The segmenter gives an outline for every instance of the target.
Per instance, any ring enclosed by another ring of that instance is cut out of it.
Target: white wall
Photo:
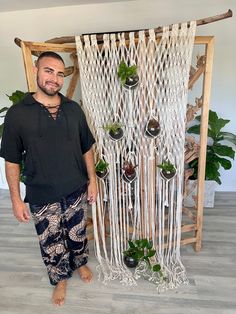
[[[10,104],[4,93],[10,93],[16,89],[27,90],[21,53],[20,49],[14,44],[14,38],[19,36],[22,40],[37,41],[44,41],[50,38],[73,35],[84,33],[149,28],[216,15],[224,12],[231,8],[236,15],[236,0],[231,0],[162,0],[142,0],[136,1],[110,3],[62,7],[46,9],[30,10],[0,13],[0,48],[1,53],[0,64],[0,107]],[[231,119],[231,123],[227,126],[227,130],[236,134],[236,107],[235,103],[236,95],[236,81],[235,77],[236,69],[235,61],[236,51],[235,35],[236,21],[234,16],[233,18],[198,27],[197,35],[212,35],[216,37],[213,77],[211,99],[211,108],[217,111],[220,116]],[[236,161],[230,171],[222,171],[222,184],[217,190],[236,191]]]

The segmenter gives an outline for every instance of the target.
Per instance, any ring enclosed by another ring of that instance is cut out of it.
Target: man
[[[96,201],[97,191],[92,146],[95,141],[88,127],[84,113],[78,104],[68,99],[59,93],[63,85],[65,67],[63,59],[57,54],[53,52],[44,52],[39,56],[35,69],[37,80],[37,91],[33,93],[28,93],[22,101],[9,109],[5,118],[3,135],[0,155],[5,159],[6,175],[9,187],[14,215],[21,222],[28,222],[30,218],[28,206],[24,203],[29,203],[30,210],[35,224],[43,260],[46,266],[51,284],[55,286],[52,297],[52,302],[59,306],[64,304],[67,281],[76,268],[82,280],[89,283],[92,278],[92,273],[86,265],[88,258],[88,250],[86,234],[86,217],[87,201],[91,204]],[[20,166],[23,159],[26,190],[26,196],[24,201],[20,198],[19,188]]]

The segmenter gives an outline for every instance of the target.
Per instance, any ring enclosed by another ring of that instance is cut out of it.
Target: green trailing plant
[[[153,242],[146,239],[141,239],[139,240],[131,241],[130,239],[128,242],[129,246],[127,250],[123,251],[123,255],[126,257],[131,257],[139,263],[141,261],[146,261],[149,266],[150,269],[155,272],[159,272],[162,277],[163,275],[161,271],[161,267],[160,264],[151,265],[150,258],[151,258],[156,254],[156,250],[154,249],[153,248]]]
[[[236,145],[236,135],[232,133],[223,131],[222,130],[231,120],[219,118],[216,112],[209,110],[208,135],[208,141],[206,153],[206,163],[205,180],[211,180],[215,181],[219,184],[221,184],[219,168],[223,167],[225,170],[229,170],[232,166],[231,159],[233,160],[235,156],[235,151],[232,147],[221,143],[226,141]],[[198,178],[198,174],[199,158],[196,158],[188,164],[194,171],[193,175],[189,178],[194,180]],[[200,135],[200,124],[190,127],[186,132]],[[200,123],[201,120],[201,115],[198,115],[195,119]]]
[[[119,65],[117,74],[120,79],[121,84],[124,85],[126,84],[127,80],[133,77],[136,77],[137,75],[137,67],[136,65],[128,66],[126,64],[123,59]]]

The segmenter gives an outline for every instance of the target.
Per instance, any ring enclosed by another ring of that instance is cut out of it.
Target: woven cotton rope
[[[189,73],[196,26],[196,22],[191,22],[190,26],[185,23],[164,28],[160,39],[156,40],[154,30],[150,29],[147,37],[143,31],[138,32],[138,38],[134,38],[134,33],[130,31],[128,42],[123,33],[104,35],[102,44],[98,44],[95,35],[84,36],[84,43],[78,35],[76,41],[79,64],[84,109],[88,115],[91,128],[96,139],[96,146],[95,151],[97,160],[102,159],[109,163],[107,177],[98,179],[99,196],[97,202],[93,207],[93,217],[96,255],[99,263],[98,269],[100,276],[104,283],[117,278],[122,284],[135,285],[139,277],[143,275],[149,280],[154,282],[159,290],[175,287],[187,281],[185,270],[180,258],[180,250],[184,157],[185,123]],[[152,241],[157,254],[151,260],[160,263],[163,275],[149,271],[145,263],[141,263],[134,271],[127,268],[123,261],[123,252],[127,247],[128,240],[143,239],[144,237]],[[136,64],[139,81],[135,88],[125,88],[121,84],[117,74],[119,66],[122,61],[129,65]],[[118,123],[122,126],[123,134],[120,140],[113,140],[103,127],[114,122]],[[174,177],[170,179],[164,177],[161,169],[157,166],[168,160],[175,166],[176,170]],[[129,161],[135,168],[135,175],[129,182],[124,175],[124,165]],[[156,121],[159,127],[158,136],[147,136],[147,125],[152,120]]]

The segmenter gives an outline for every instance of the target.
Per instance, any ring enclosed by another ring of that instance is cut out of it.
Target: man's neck
[[[38,91],[36,91],[33,95],[34,99],[36,100],[45,106],[55,106],[60,105],[61,98],[60,98],[59,94],[53,95],[55,96],[50,96],[43,93],[41,93]]]

